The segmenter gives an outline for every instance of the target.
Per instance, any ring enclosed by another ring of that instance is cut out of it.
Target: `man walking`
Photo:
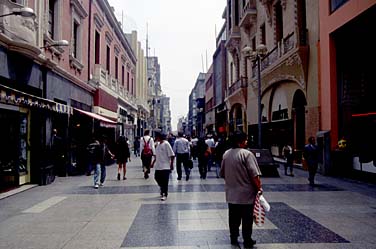
[[[93,166],[94,164],[94,189],[98,189],[99,186],[103,186],[106,176],[106,170],[105,159],[108,154],[111,158],[114,158],[114,156],[108,148],[107,145],[107,141],[106,137],[103,136],[101,142],[97,141],[99,140],[94,140],[93,142],[88,145],[87,150],[91,152],[91,156],[90,160],[92,164]],[[99,180],[101,182],[98,184]]]
[[[318,149],[315,143],[315,138],[311,136],[308,140],[308,144],[304,146],[303,156],[306,161],[308,165],[309,177],[308,179],[311,186],[314,186],[314,179],[317,171],[318,165]]]
[[[186,181],[188,181],[190,176],[190,169],[187,162],[188,162],[190,154],[190,146],[189,142],[185,137],[184,139],[183,134],[182,132],[178,132],[178,137],[175,142],[173,148],[173,150],[176,156],[176,165],[178,177],[177,180],[181,180],[182,174],[182,169],[181,167],[182,163],[185,171],[186,178]]]
[[[143,170],[144,174],[144,178],[147,179],[149,178],[151,164],[153,155],[155,155],[155,146],[153,138],[149,135],[150,131],[149,130],[145,130],[144,135],[141,140],[140,143],[141,158],[142,162]]]
[[[160,188],[161,201],[165,201],[168,195],[168,188],[169,178],[170,174],[173,169],[174,153],[169,143],[166,139],[166,135],[158,132],[156,135],[156,139],[158,143],[156,150],[155,157],[152,163],[152,167],[155,167],[155,179],[158,184]]]
[[[225,180],[225,186],[226,200],[228,204],[229,216],[229,224],[231,244],[240,248],[238,240],[240,223],[242,226],[242,233],[244,241],[244,248],[252,248],[256,241],[252,239],[253,209],[256,196],[258,192],[262,193],[260,177],[261,172],[258,166],[257,161],[253,153],[245,149],[247,145],[247,135],[242,132],[236,132],[232,137],[232,148],[225,152],[221,165],[220,174]]]

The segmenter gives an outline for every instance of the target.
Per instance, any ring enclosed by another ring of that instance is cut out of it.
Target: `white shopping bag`
[[[269,204],[263,196],[259,194],[257,194],[254,206],[253,216],[255,224],[260,227],[264,225],[265,221],[265,216],[266,212],[270,210],[270,206]]]

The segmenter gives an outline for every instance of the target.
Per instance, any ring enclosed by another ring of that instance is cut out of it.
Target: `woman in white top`
[[[169,178],[171,172],[174,168],[173,163],[175,155],[170,145],[166,139],[166,135],[161,133],[156,133],[156,139],[159,143],[155,150],[155,157],[152,163],[152,167],[155,167],[155,179],[159,186],[160,190],[161,200],[164,201],[166,200],[168,194],[168,190]]]

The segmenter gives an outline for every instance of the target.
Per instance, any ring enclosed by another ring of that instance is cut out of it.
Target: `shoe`
[[[289,175],[292,177],[294,177],[294,174],[292,173]]]
[[[94,186],[95,189],[98,189],[99,187],[98,183],[97,185],[96,183]]]
[[[164,201],[168,198],[166,196],[162,195],[161,200],[162,201]]]
[[[123,178],[123,180],[126,180],[127,179],[124,175]]]
[[[146,172],[144,175],[145,180],[146,179],[150,178],[149,177],[149,176]]]
[[[237,239],[231,239],[231,245],[237,248],[241,248],[239,243]]]
[[[120,173],[118,173],[117,178],[117,180],[120,180]]]
[[[254,248],[252,247],[256,244],[256,240],[251,239],[250,241],[244,242],[244,248],[247,249]]]
[[[104,183],[100,183],[99,186],[103,187],[104,185]]]
[[[187,175],[186,176],[186,181],[188,181],[190,176],[189,174]]]
[[[181,180],[181,177],[178,177],[177,180]]]

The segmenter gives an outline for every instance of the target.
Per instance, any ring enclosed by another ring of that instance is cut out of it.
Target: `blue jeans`
[[[103,165],[98,163],[95,165],[94,174],[94,185],[98,184],[98,179],[100,174],[100,183],[104,183],[106,176],[106,168],[104,164]]]

